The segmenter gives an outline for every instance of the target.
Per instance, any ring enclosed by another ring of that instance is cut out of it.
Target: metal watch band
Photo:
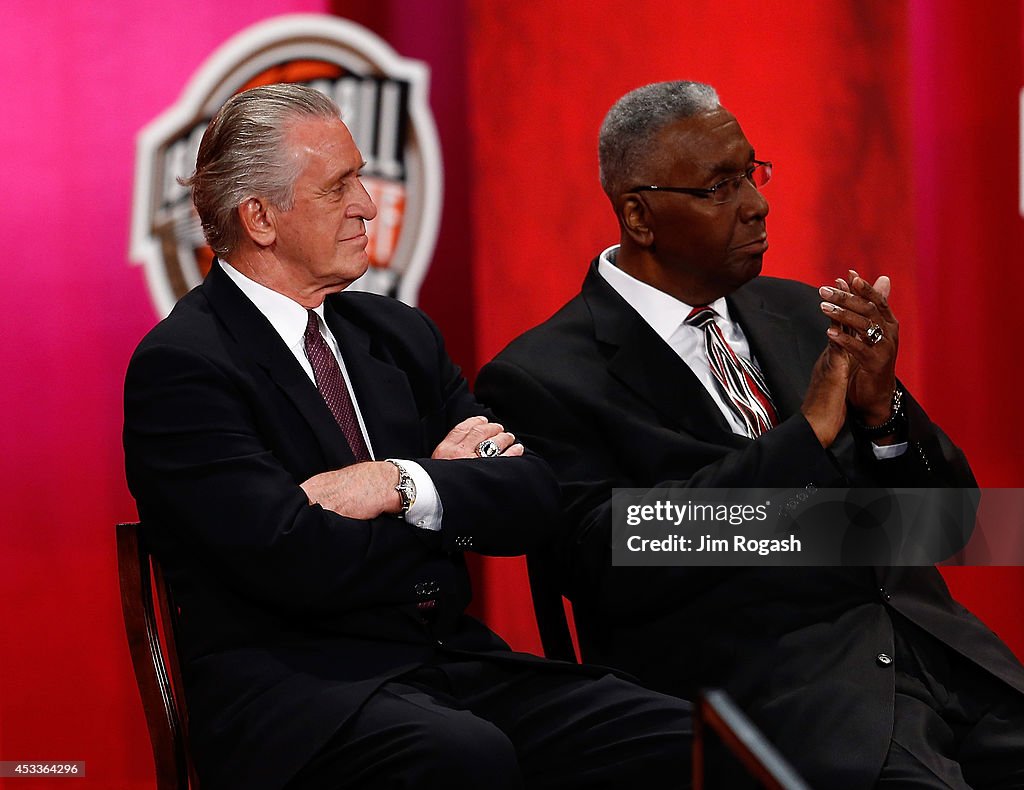
[[[395,466],[399,473],[399,482],[394,486],[394,490],[398,492],[401,500],[401,508],[400,515],[404,517],[415,502],[416,498],[416,489],[415,482],[404,467],[399,463],[391,458],[385,461]]]
[[[867,426],[857,422],[858,431],[864,436],[870,439],[881,438],[898,433],[904,426],[906,419],[903,403],[904,390],[898,385],[894,390],[891,403],[891,413],[889,418],[883,423],[877,426]]]

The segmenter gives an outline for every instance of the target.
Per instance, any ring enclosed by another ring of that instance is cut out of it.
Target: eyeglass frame
[[[771,180],[773,167],[772,161],[753,160],[753,165],[742,173],[722,180],[708,188],[671,187],[652,185],[640,185],[634,187],[626,192],[635,192],[650,191],[686,194],[702,197],[711,197],[728,183],[737,181],[744,178],[758,191],[758,185],[754,183],[752,176],[756,170],[763,167],[767,168],[765,181],[761,186],[765,185]],[[724,205],[732,201],[726,200],[712,205]]]

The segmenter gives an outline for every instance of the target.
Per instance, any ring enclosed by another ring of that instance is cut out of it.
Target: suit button
[[[879,653],[876,657],[876,661],[879,666],[885,667],[890,666],[893,662],[893,658],[889,655],[885,653]]]
[[[445,643],[443,639],[439,638],[435,640],[438,647],[445,647]]]

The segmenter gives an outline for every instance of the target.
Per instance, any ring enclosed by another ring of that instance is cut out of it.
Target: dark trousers
[[[515,788],[689,788],[692,733],[691,706],[687,702],[641,688],[612,675],[589,676],[570,666],[534,668],[505,663],[470,660],[430,664],[383,685],[288,786],[288,790],[334,790],[338,788],[389,788],[503,790]]]
[[[905,619],[893,615],[896,638],[895,674],[896,688],[894,727],[890,749],[877,786],[886,790],[922,789],[991,790],[1018,790],[1024,787],[1024,696],[966,660]]]

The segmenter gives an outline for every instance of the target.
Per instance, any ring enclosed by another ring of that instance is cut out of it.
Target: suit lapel
[[[329,299],[325,307],[325,318],[337,340],[373,447],[374,457],[379,460],[390,457],[408,458],[428,454],[433,448],[424,447],[416,416],[419,412],[408,377],[401,369],[379,357],[383,352],[375,348],[373,339],[367,331],[345,315],[345,296]]]
[[[762,297],[751,288],[743,287],[727,298],[732,317],[739,323],[750,344],[751,350],[765,377],[781,421],[799,411],[810,380],[810,374],[820,350],[813,347],[805,337],[795,331],[787,317],[766,308]]]
[[[271,324],[255,306],[237,287],[216,262],[203,284],[203,292],[214,311],[238,345],[292,401],[302,419],[308,423],[322,449],[329,468],[338,468],[354,463],[354,458],[345,437],[319,392]]]
[[[740,446],[750,440],[733,433],[717,405],[691,370],[642,318],[598,273],[595,260],[583,285],[582,293],[593,318],[596,338],[611,349],[608,365],[609,373],[662,415],[673,426],[697,437],[716,443]]]

